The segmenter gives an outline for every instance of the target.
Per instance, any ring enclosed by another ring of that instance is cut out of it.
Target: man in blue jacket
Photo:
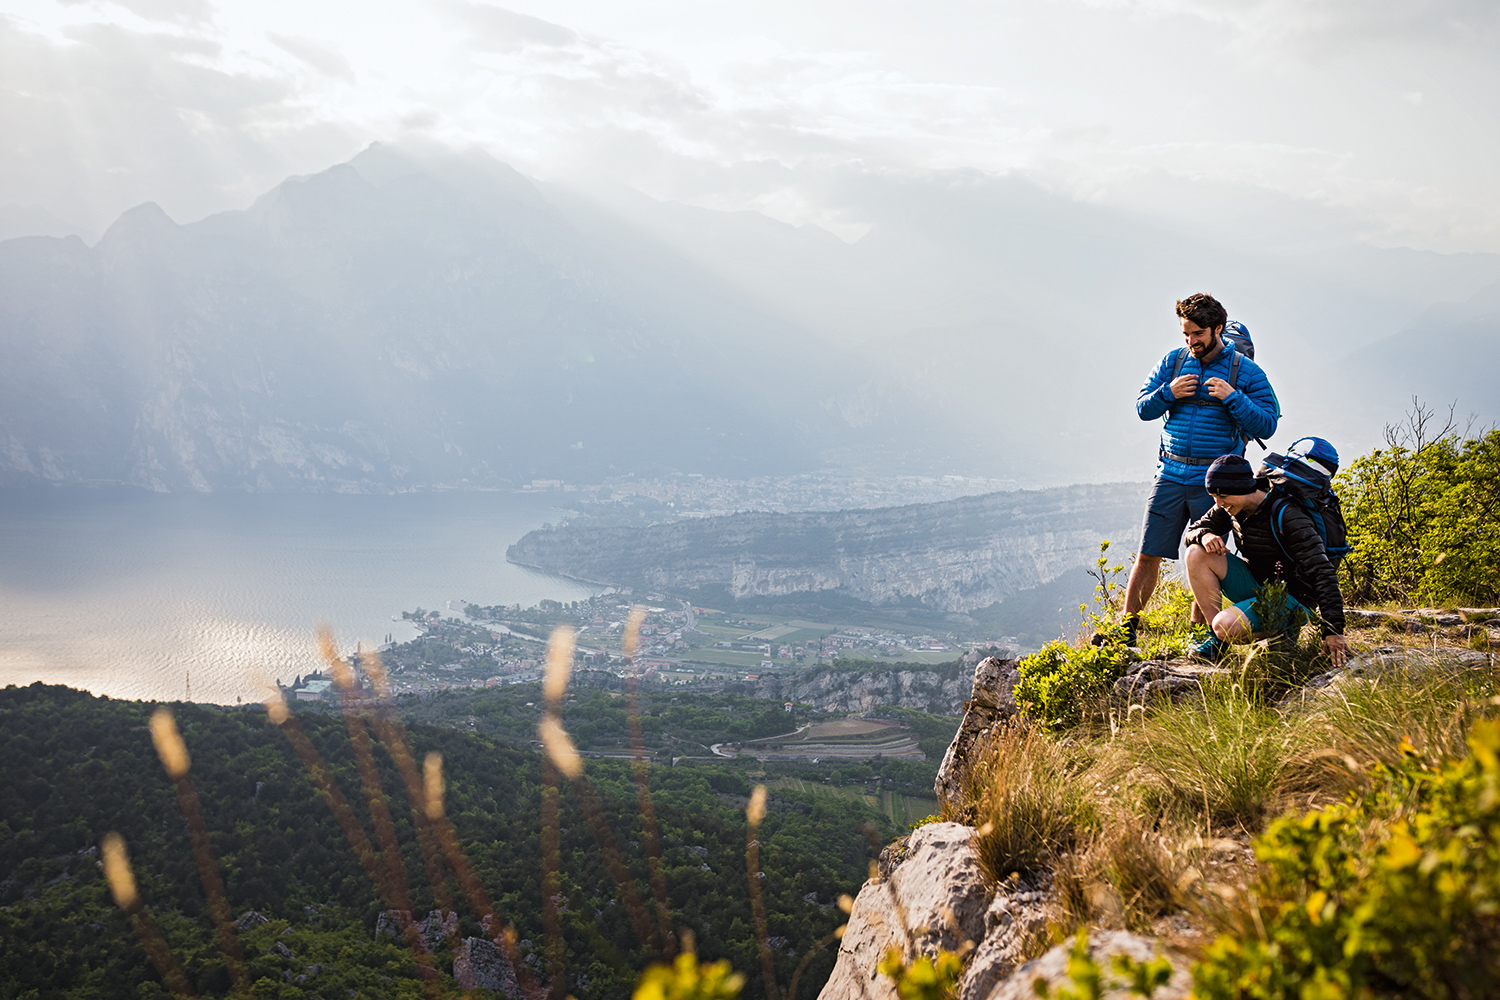
[[[1164,417],[1155,485],[1147,509],[1142,541],[1128,580],[1124,610],[1124,639],[1134,646],[1140,614],[1156,588],[1162,559],[1177,559],[1184,528],[1207,513],[1214,503],[1205,488],[1205,471],[1222,454],[1243,455],[1246,440],[1269,438],[1275,431],[1279,415],[1277,398],[1263,370],[1222,336],[1228,313],[1212,295],[1199,293],[1175,303],[1185,345],[1166,354],[1142,388],[1135,406],[1142,421]],[[1191,619],[1208,627],[1195,603]]]

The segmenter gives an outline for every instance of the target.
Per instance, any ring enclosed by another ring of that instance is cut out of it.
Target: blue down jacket
[[[1175,482],[1202,486],[1208,462],[1224,454],[1243,454],[1245,437],[1268,438],[1276,431],[1280,404],[1264,372],[1253,360],[1240,355],[1236,390],[1221,403],[1212,399],[1205,386],[1208,378],[1216,377],[1228,380],[1235,347],[1227,340],[1219,354],[1203,364],[1189,354],[1180,373],[1200,376],[1195,398],[1176,400],[1169,388],[1178,352],[1169,351],[1142,387],[1136,407],[1142,421],[1165,416],[1161,439],[1161,458],[1157,476]],[[1174,460],[1171,455],[1194,459],[1203,464],[1192,464]]]

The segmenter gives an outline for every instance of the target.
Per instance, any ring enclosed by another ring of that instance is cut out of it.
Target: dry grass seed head
[[[572,668],[575,645],[575,632],[569,625],[560,625],[553,632],[548,642],[543,690],[544,696],[549,707],[555,709],[560,704],[566,692]]]
[[[117,906],[128,912],[137,906],[140,898],[123,837],[119,833],[111,832],[105,835],[102,842],[102,861],[106,878]]]
[[[571,740],[561,723],[555,716],[549,714],[544,716],[538,728],[539,734],[550,759],[560,772],[571,780],[579,777],[583,771],[582,760]]]
[[[648,611],[645,605],[637,604],[632,608],[627,617],[622,642],[622,650],[625,657],[633,658],[638,647],[640,630]]]
[[[169,776],[174,780],[183,777],[189,772],[191,760],[170,710],[164,707],[158,707],[153,713],[150,719],[150,730],[155,748]]]

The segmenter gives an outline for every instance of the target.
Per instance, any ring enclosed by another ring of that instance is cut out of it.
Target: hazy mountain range
[[[1144,374],[1178,341],[1170,302],[1190,290],[1214,290],[1251,326],[1287,413],[1281,440],[1312,431],[1363,451],[1413,394],[1491,419],[1500,416],[1500,256],[1369,249],[1288,218],[1281,240],[1264,218],[1244,236],[1196,232],[1055,196],[1022,179],[959,174],[941,196],[924,187],[852,245],[816,227],[793,228],[753,213],[722,213],[655,201],[626,190],[583,191],[535,183],[487,156],[372,147],[347,164],[282,183],[248,208],[180,226],[150,203],[127,212],[91,247],[76,236],[29,236],[0,242],[0,485],[120,483],[161,490],[384,490],[452,486],[514,486],[536,478],[593,481],[619,473],[699,472],[741,476],[822,469],[986,473],[1033,485],[1149,477],[1156,429],[1135,419],[1131,404]]]

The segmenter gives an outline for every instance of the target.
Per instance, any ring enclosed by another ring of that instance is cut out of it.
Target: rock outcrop
[[[987,1000],[998,985],[1007,980],[1024,960],[1037,941],[1045,939],[1050,912],[1048,887],[1045,879],[1017,880],[998,887],[985,913],[983,934],[958,985],[957,1000]]]
[[[975,668],[970,695],[961,724],[945,755],[934,784],[934,792],[940,803],[956,804],[960,801],[962,777],[973,749],[986,733],[1015,717],[1017,710],[1013,690],[1019,678],[1015,660],[990,657],[981,661]]]
[[[520,998],[522,994],[514,969],[509,959],[492,941],[477,937],[468,937],[463,940],[461,951],[454,959],[453,974],[456,984],[463,990],[482,988],[512,998]]]
[[[968,955],[967,965],[957,987],[957,1000],[1019,1000],[1035,996],[1033,985],[1038,978],[1055,987],[1065,980],[1071,943],[1059,946],[1028,962],[1046,936],[1049,921],[1054,915],[1049,878],[1015,879],[996,888],[985,883],[972,842],[975,830],[958,823],[934,823],[922,827],[881,855],[881,876],[866,883],[855,900],[832,973],[818,1000],[899,1000],[892,979],[878,972],[878,962],[894,946],[910,957],[934,957],[942,950]],[[1190,986],[1185,959],[1149,939],[1120,931],[1093,931],[1089,940],[1090,955],[1107,971],[1114,955],[1123,954],[1143,963],[1163,953],[1175,966],[1170,982],[1153,995],[1159,1000],[1183,1000]],[[1124,997],[1123,991],[1106,988],[1105,997]]]
[[[1109,974],[1112,957],[1123,954],[1139,962],[1148,962],[1160,954],[1173,963],[1173,972],[1169,981],[1152,994],[1153,1000],[1185,1000],[1191,989],[1191,979],[1185,958],[1170,951],[1163,951],[1155,940],[1123,931],[1096,931],[1089,933],[1088,950],[1091,959],[1105,971],[1102,996],[1106,1000],[1123,1000],[1132,995],[1122,984],[1114,982]],[[1069,941],[1053,948],[1043,955],[1023,965],[989,994],[987,1000],[1031,1000],[1038,995],[1036,983],[1041,980],[1053,995],[1061,985],[1074,986],[1067,974],[1067,967],[1073,944]]]
[[[1500,664],[1500,655],[1484,651],[1440,647],[1432,650],[1402,646],[1384,646],[1349,658],[1342,668],[1318,675],[1309,680],[1307,687],[1310,691],[1336,692],[1348,684],[1372,681],[1394,676],[1419,677],[1445,673],[1456,674],[1473,670],[1491,669]]]
[[[984,937],[986,913],[993,895],[984,880],[971,841],[973,830],[958,823],[935,823],[918,828],[909,838],[905,857],[888,880],[878,879],[867,882],[856,898],[833,971],[820,994],[820,1000],[899,1000],[892,980],[876,971],[879,960],[890,947],[902,948],[910,955],[936,956],[940,949],[957,952]]]

